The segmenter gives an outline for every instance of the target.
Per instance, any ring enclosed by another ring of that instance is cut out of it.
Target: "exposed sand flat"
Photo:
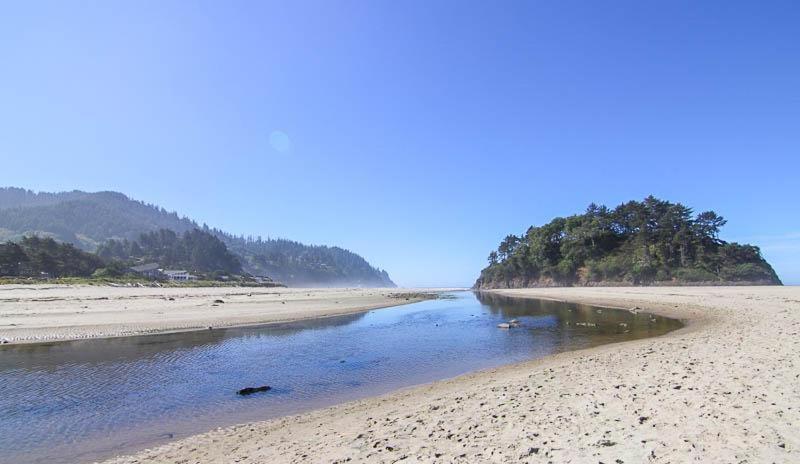
[[[800,462],[800,287],[787,287],[685,288],[588,288],[509,290],[500,293],[623,307],[639,306],[654,312],[687,320],[687,327],[663,337],[611,345],[548,357],[537,361],[482,372],[296,416],[221,429],[109,461],[116,463],[167,462],[171,463],[388,462],[573,462],[577,463],[710,462]]]
[[[0,285],[0,341],[6,340],[12,343],[24,343],[147,334],[191,330],[288,321],[315,317],[345,314],[417,301],[413,294],[432,290],[386,289],[322,289],[229,287],[179,288],[143,288],[133,287]],[[214,303],[220,299],[225,303]]]

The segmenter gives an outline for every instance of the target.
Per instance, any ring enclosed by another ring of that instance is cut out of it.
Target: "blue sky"
[[[793,1],[550,2],[336,1],[300,2],[78,2],[6,2],[0,24],[0,183],[40,190],[117,190],[232,232],[338,245],[354,250],[387,271],[400,285],[471,285],[501,237],[558,216],[581,212],[591,201],[611,205],[652,194],[702,210],[713,209],[728,219],[722,238],[758,244],[786,283],[800,283],[800,160],[800,4]]]

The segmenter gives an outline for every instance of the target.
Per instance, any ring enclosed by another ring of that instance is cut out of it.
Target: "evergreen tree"
[[[718,235],[726,220],[711,210],[694,216],[690,208],[679,203],[673,203],[650,196],[640,202],[630,201],[611,209],[591,203],[584,213],[564,218],[556,218],[544,225],[529,228],[524,236],[507,235],[490,255],[488,267],[483,270],[476,286],[506,286],[513,282],[527,282],[529,286],[552,281],[562,285],[583,285],[595,282],[626,282],[632,284],[649,284],[657,281],[686,282],[726,282],[781,283],[774,271],[761,255],[758,247],[723,242]]]

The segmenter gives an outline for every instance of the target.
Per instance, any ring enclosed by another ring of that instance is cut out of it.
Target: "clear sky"
[[[350,248],[389,272],[399,285],[471,285],[501,237],[558,216],[580,212],[592,201],[609,205],[651,194],[703,210],[712,208],[729,220],[721,238],[758,244],[786,284],[800,281],[800,1],[534,1],[514,2],[321,0],[317,2],[150,1],[4,2],[0,19],[0,184],[43,190],[116,190],[235,233],[280,237]]]

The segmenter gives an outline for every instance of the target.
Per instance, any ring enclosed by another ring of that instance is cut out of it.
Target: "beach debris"
[[[596,327],[597,325],[596,323],[592,322],[576,322],[575,324],[576,326],[589,327]]]
[[[9,344],[10,342],[10,340],[6,338],[0,338],[0,344]]]
[[[169,296],[168,301],[175,301],[175,298],[174,297],[170,297]]]
[[[630,307],[629,312],[630,312],[636,315],[641,308],[637,306],[635,306],[631,308]]]
[[[623,328],[624,328],[628,327],[628,324],[624,322],[620,322],[618,325]]]
[[[519,459],[524,459],[534,454],[538,454],[540,448],[536,447],[529,447],[528,450],[520,455]]]
[[[502,329],[506,329],[515,328],[520,326],[519,322],[517,319],[513,319],[508,322],[498,324],[497,327]]]
[[[221,299],[215,299],[213,302],[213,303],[218,304],[224,304],[225,302]]]
[[[271,390],[271,386],[263,385],[265,386],[253,387],[248,387],[241,389],[236,393],[239,395],[244,396],[249,395],[260,392],[265,392]]]

